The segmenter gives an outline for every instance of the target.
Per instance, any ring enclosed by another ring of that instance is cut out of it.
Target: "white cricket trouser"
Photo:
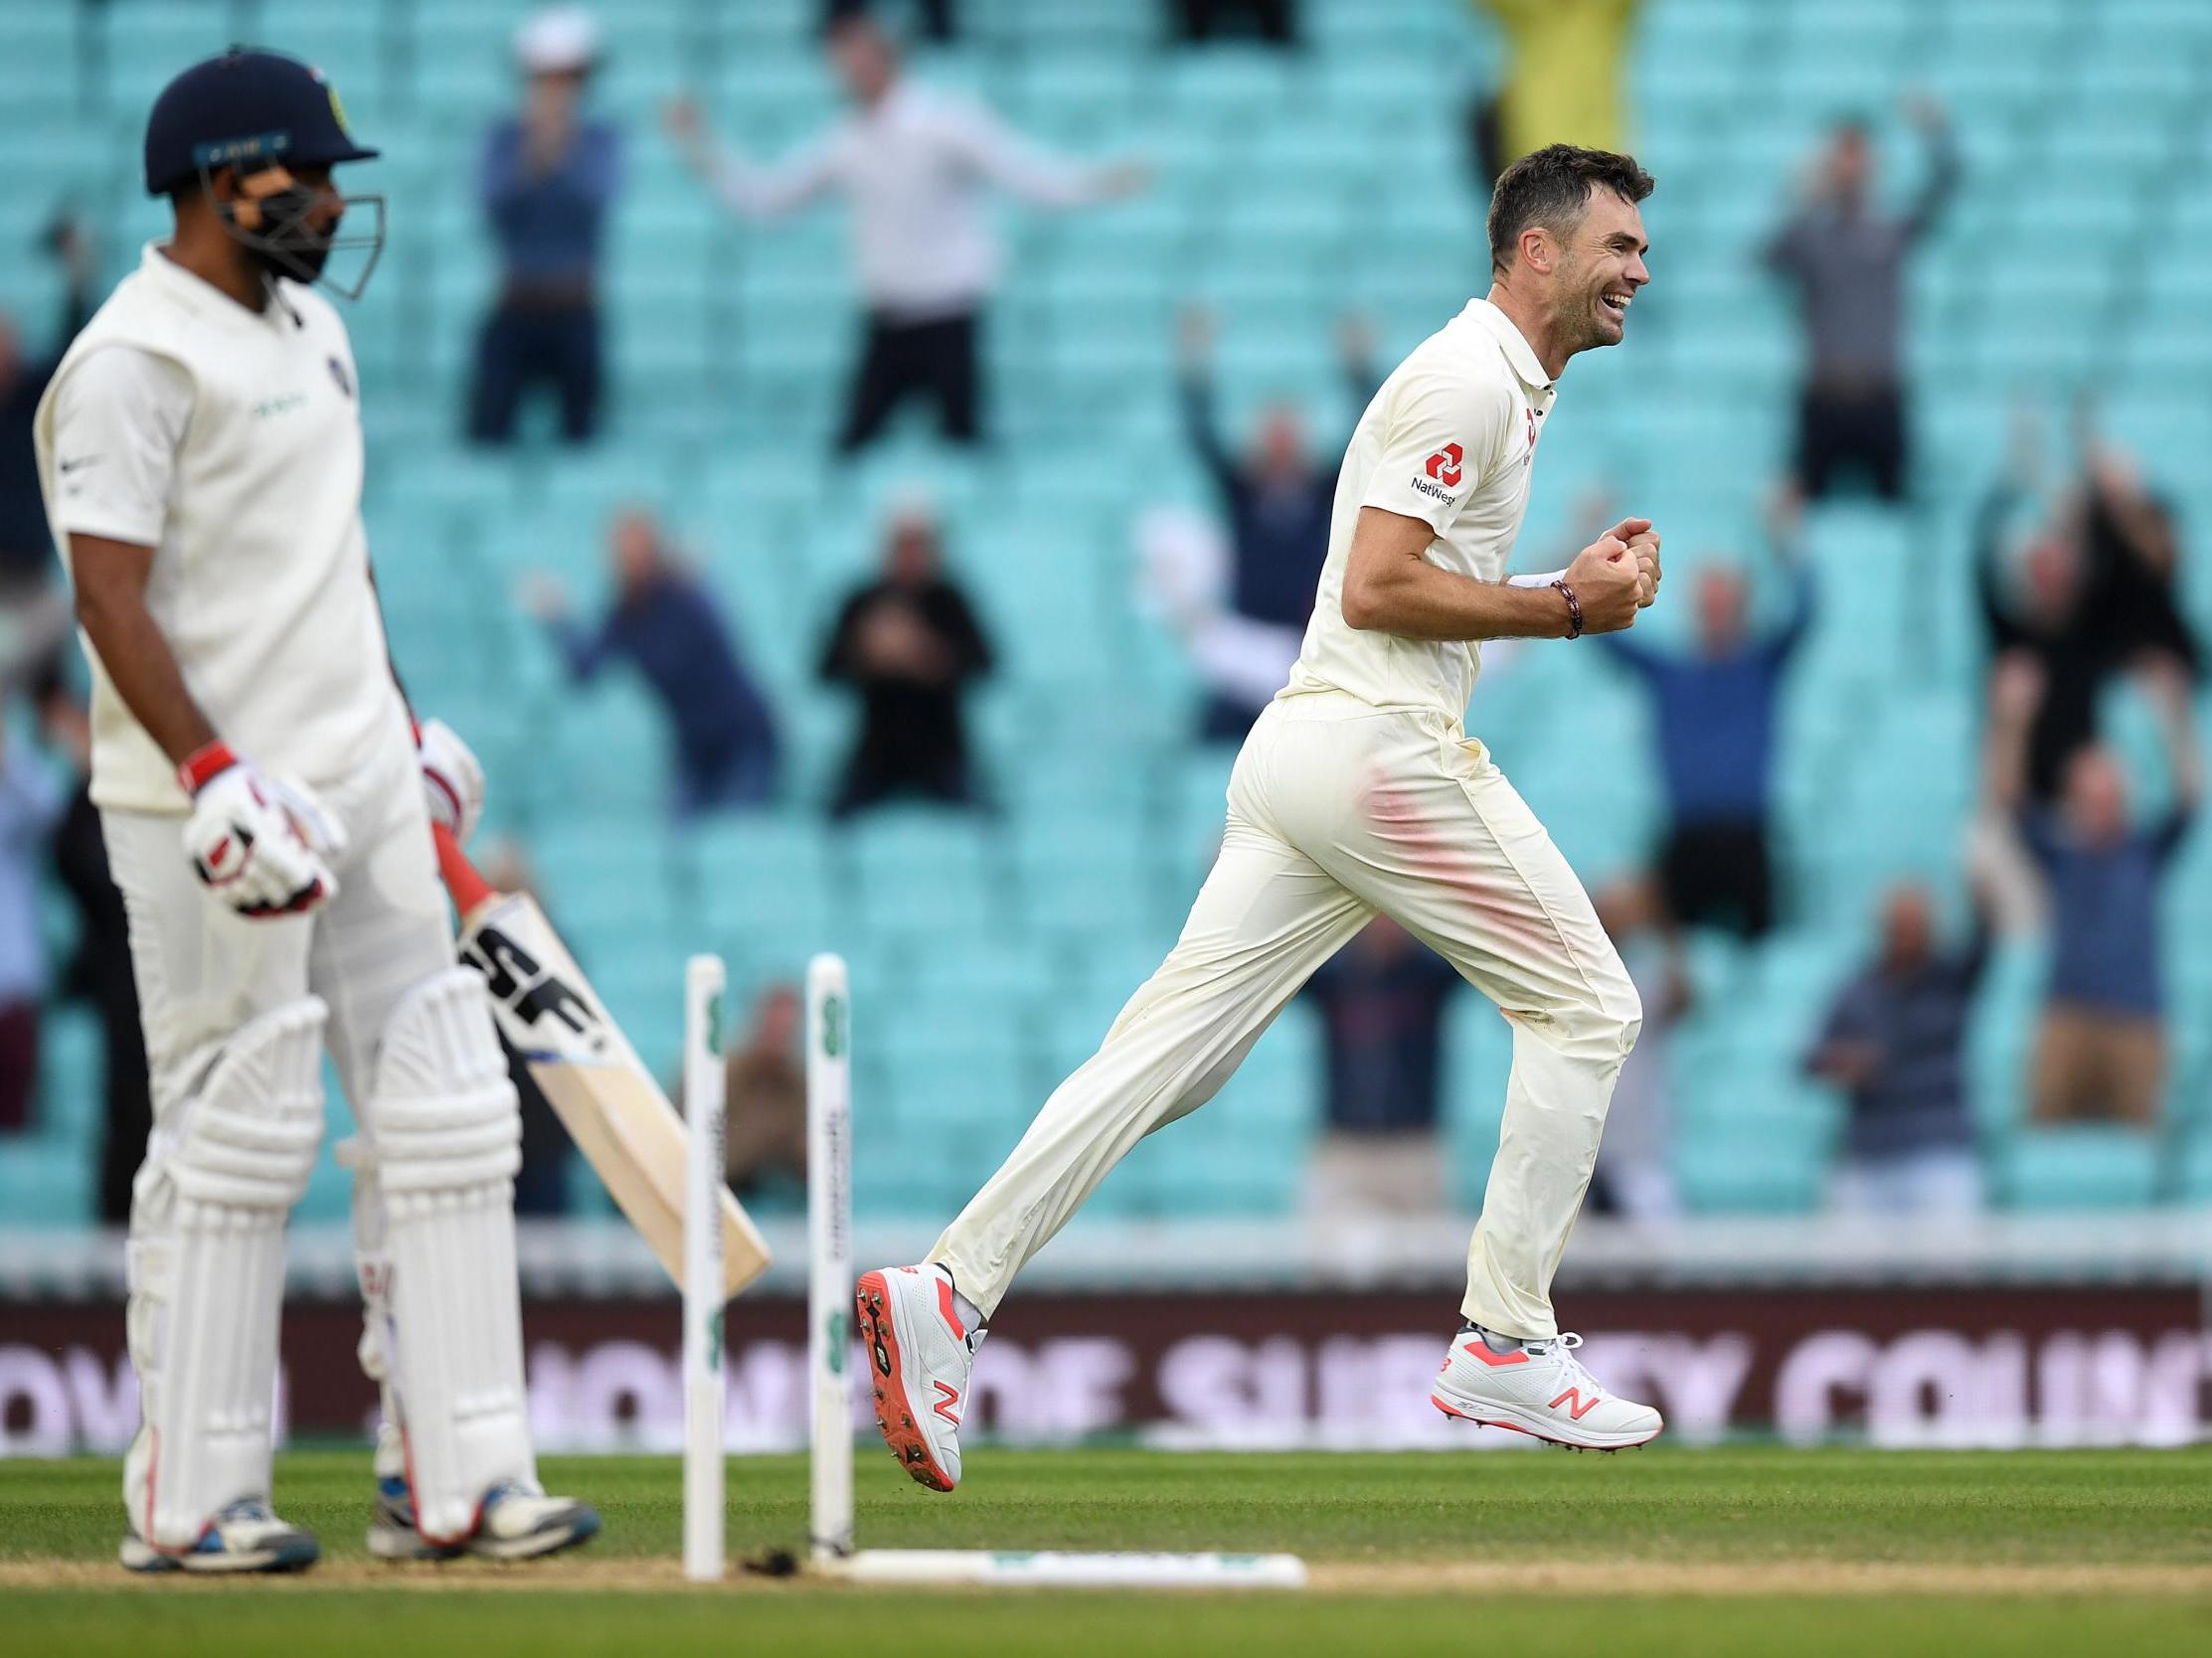
[[[1235,763],[1224,846],[1172,952],[1120,1013],[1098,1052],[1054,1092],[1008,1159],[929,1252],[987,1315],[995,1310],[1013,1277],[1140,1138],[1207,1101],[1313,971],[1381,911],[1452,962],[1513,1024],[1515,1045],[1500,1141],[1469,1251],[1465,1315],[1500,1333],[1530,1339],[1557,1333],[1548,1291],[1593,1169],[1613,1084],[1641,1023],[1638,998],[1581,884],[1534,815],[1477,743],[1440,714],[1377,710],[1347,698],[1311,696],[1271,704]]]
[[[395,719],[388,748],[360,774],[322,797],[348,834],[348,850],[336,868],[340,891],[323,909],[304,916],[245,918],[211,897],[190,868],[177,816],[108,810],[100,815],[111,872],[124,901],[150,1075],[154,1132],[135,1184],[131,1235],[135,1244],[149,1236],[145,1210],[161,1193],[164,1145],[174,1136],[180,1111],[228,1039],[255,1018],[316,994],[329,1006],[325,1038],[350,1104],[361,1115],[369,1097],[376,1044],[395,1005],[407,992],[455,962],[453,936],[437,877],[418,764],[405,723]],[[144,1512],[145,1433],[125,1467],[125,1497],[133,1516]],[[266,1339],[242,1329],[241,1341]]]

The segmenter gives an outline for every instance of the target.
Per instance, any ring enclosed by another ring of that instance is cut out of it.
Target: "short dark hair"
[[[1564,230],[1581,219],[1595,188],[1607,188],[1632,205],[1649,197],[1655,182],[1629,155],[1556,143],[1537,150],[1510,164],[1497,180],[1488,213],[1487,228],[1493,270],[1510,268],[1514,249],[1522,233],[1534,225]]]

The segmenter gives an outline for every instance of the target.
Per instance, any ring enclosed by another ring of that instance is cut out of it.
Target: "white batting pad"
[[[134,1193],[128,1259],[127,1340],[139,1383],[143,1424],[126,1461],[125,1492],[133,1525],[144,1540],[164,1548],[189,1548],[213,1514],[235,1501],[269,1494],[272,1400],[284,1271],[284,1223],[306,1186],[321,1135],[320,1052],[326,1006],[311,996],[248,1023],[218,1054],[201,1084],[156,1131]]]
[[[369,1367],[398,1408],[419,1529],[432,1542],[456,1541],[472,1530],[480,1497],[495,1483],[536,1479],[528,1431],[512,1211],[512,1178],[520,1163],[519,1110],[477,974],[455,966],[425,981],[396,1007],[381,1041],[364,1126],[371,1165],[357,1173],[356,1229],[361,1282],[369,1307],[370,1345],[384,1349]]]

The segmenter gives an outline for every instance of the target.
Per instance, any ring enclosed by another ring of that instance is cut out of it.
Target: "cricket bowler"
[[[127,1338],[143,1418],[125,1462],[123,1566],[138,1572],[282,1572],[313,1564],[319,1545],[271,1509],[271,1421],[288,1213],[304,1191],[323,1135],[321,1061],[328,1048],[361,1131],[340,1154],[354,1171],[356,1253],[367,1318],[359,1353],[384,1402],[369,1548],[383,1559],[539,1556],[596,1534],[595,1511],[538,1486],[526,1409],[512,1206],[520,1117],[479,978],[459,965],[432,855],[431,817],[463,836],[481,810],[481,770],[455,735],[433,721],[418,735],[391,670],[360,512],[364,443],[349,334],[315,283],[334,249],[380,249],[383,201],[337,194],[331,168],[377,155],[353,139],[334,89],[304,63],[237,48],[183,72],[156,98],[145,135],[145,188],[174,204],[174,236],[147,250],[67,352],[36,414],[38,469],[92,671],[92,795],[125,907],[151,1077],[154,1125],[129,1220]],[[350,210],[374,214],[371,234],[339,236]]]
[[[1446,1414],[1589,1449],[1640,1445],[1661,1431],[1659,1411],[1608,1393],[1576,1359],[1579,1336],[1559,1333],[1548,1291],[1590,1179],[1614,1083],[1640,1026],[1639,1000],[1578,878],[1479,741],[1460,729],[1486,638],[1568,639],[1628,628],[1657,595],[1660,539],[1646,519],[1624,519],[1556,574],[1504,579],[1558,378],[1573,355],[1621,341],[1630,301],[1648,279],[1640,204],[1654,181],[1627,156],[1556,144],[1516,162],[1499,178],[1487,218],[1494,284],[1400,364],[1364,412],[1343,459],[1318,598],[1288,683],[1255,725],[1232,772],[1224,845],[1171,954],[1120,1013],[1097,1054],[1055,1091],[1008,1159],[918,1264],[865,1273],[856,1305],[886,1442],[917,1482],[949,1491],[959,1480],[958,1432],[977,1344],[1016,1274],[1140,1138],[1208,1101],[1310,974],[1380,912],[1406,926],[1497,1004],[1515,1033],[1501,1139],[1469,1250],[1463,1327],[1450,1340],[1432,1398]]]

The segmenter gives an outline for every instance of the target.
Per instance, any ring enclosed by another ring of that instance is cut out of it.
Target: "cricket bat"
[[[462,961],[483,976],[500,1034],[524,1059],[534,1079],[616,1204],[647,1243],[679,1288],[684,1284],[685,1127],[660,1086],[608,1014],[531,896],[496,892],[474,868],[446,828],[433,829],[442,879],[461,918],[459,948]],[[770,1260],[761,1233],[727,1188],[718,1181],[723,1223],[725,1297],[734,1296],[761,1275]]]

